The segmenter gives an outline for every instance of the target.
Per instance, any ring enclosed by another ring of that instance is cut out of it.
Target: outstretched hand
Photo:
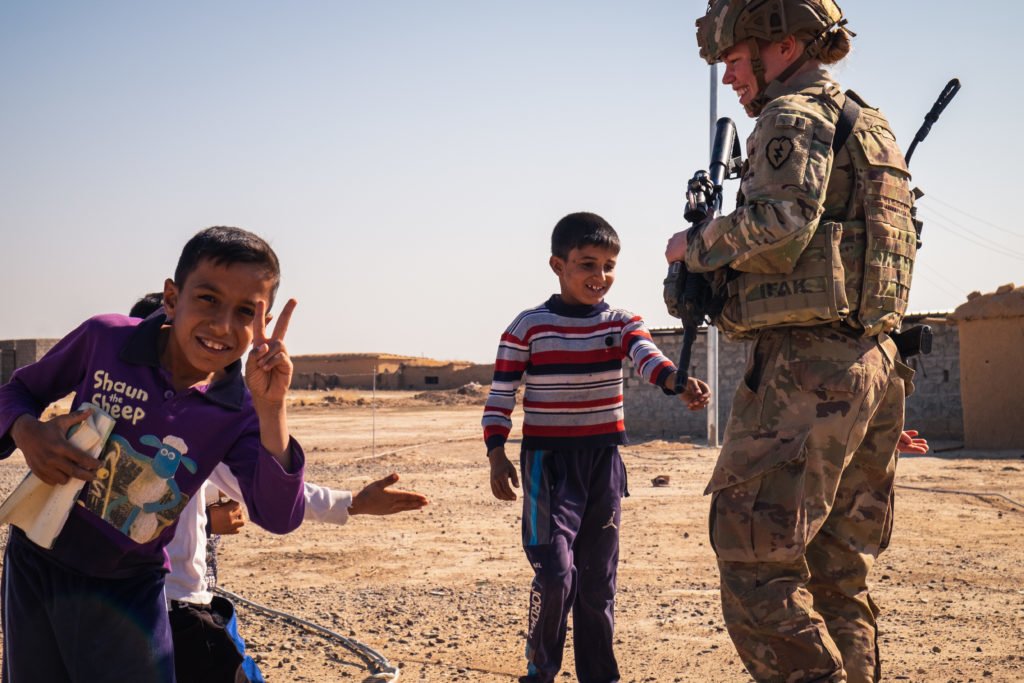
[[[284,343],[291,316],[297,303],[295,299],[289,299],[284,306],[271,334],[267,336],[266,324],[268,320],[266,305],[263,301],[257,302],[254,318],[254,332],[252,349],[246,361],[245,372],[246,383],[255,403],[276,404],[283,404],[292,378],[293,366]]]
[[[703,381],[693,377],[689,377],[683,392],[679,396],[680,400],[686,404],[690,411],[696,411],[706,408],[710,401],[711,395],[711,391],[709,385]]]
[[[66,436],[73,426],[84,422],[93,411],[86,409],[67,414],[61,415],[47,421],[40,421],[31,415],[25,414],[16,419],[10,430],[14,442],[23,453],[27,464],[32,472],[45,483],[52,485],[65,484],[72,478],[88,481],[94,480],[100,462],[70,442]]]
[[[429,501],[424,495],[414,492],[388,488],[399,480],[399,475],[394,472],[385,477],[369,484],[356,494],[349,509],[349,515],[365,514],[376,515],[389,515],[406,511],[417,510],[427,505]]]
[[[918,438],[919,431],[915,430],[907,430],[902,432],[897,445],[897,450],[899,453],[912,454],[923,454],[928,452],[929,448],[927,441],[923,438]]]
[[[703,381],[693,377],[688,377],[682,392],[678,394],[679,400],[685,404],[689,410],[694,411],[700,410],[706,408],[710,401],[711,395],[711,391],[709,385]],[[678,372],[674,371],[664,379],[664,387],[671,391],[675,389],[677,374]]]
[[[238,534],[241,527],[245,525],[245,517],[240,502],[233,500],[229,500],[222,502],[211,503],[207,508],[207,513],[209,517],[209,524],[211,533],[225,535],[231,535]]]

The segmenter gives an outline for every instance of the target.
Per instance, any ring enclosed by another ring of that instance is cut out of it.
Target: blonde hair
[[[852,48],[851,33],[843,27],[838,27],[829,31],[822,40],[821,45],[815,59],[823,64],[834,64],[842,60],[848,55]],[[801,30],[794,34],[795,38],[806,46],[810,44],[818,34],[810,30]]]

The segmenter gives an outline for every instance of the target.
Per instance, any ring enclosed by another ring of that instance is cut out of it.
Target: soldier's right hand
[[[53,485],[64,484],[71,478],[89,481],[95,478],[99,464],[98,460],[74,445],[67,438],[68,431],[75,425],[85,421],[91,413],[89,409],[58,416],[47,421],[41,421],[28,414],[18,417],[11,427],[10,434],[18,448],[22,451],[30,470],[45,483]]]
[[[503,446],[498,446],[488,451],[488,458],[490,465],[490,482],[493,495],[500,500],[514,501],[518,498],[512,487],[519,488],[518,474],[515,467],[507,457]]]
[[[688,242],[688,229],[675,233],[668,241],[665,254],[667,262],[670,264],[677,261],[685,261]]]

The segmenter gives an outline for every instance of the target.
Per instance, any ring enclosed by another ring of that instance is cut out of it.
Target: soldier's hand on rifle
[[[665,254],[668,263],[672,263],[680,261],[685,261],[685,257],[687,249],[688,237],[688,229],[675,233],[668,241]]]

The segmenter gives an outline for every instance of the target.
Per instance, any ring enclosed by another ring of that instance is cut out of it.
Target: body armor
[[[898,330],[907,306],[918,237],[911,216],[913,196],[908,184],[910,175],[889,124],[879,111],[868,106],[851,90],[845,94],[825,92],[821,97],[826,109],[838,118],[847,97],[852,98],[860,110],[844,145],[850,164],[849,176],[829,185],[829,195],[846,195],[839,203],[825,199],[825,209],[815,232],[790,273],[731,272],[724,287],[726,299],[722,312],[714,322],[731,339],[751,338],[760,329],[787,326],[815,326],[841,322],[867,336]]]

